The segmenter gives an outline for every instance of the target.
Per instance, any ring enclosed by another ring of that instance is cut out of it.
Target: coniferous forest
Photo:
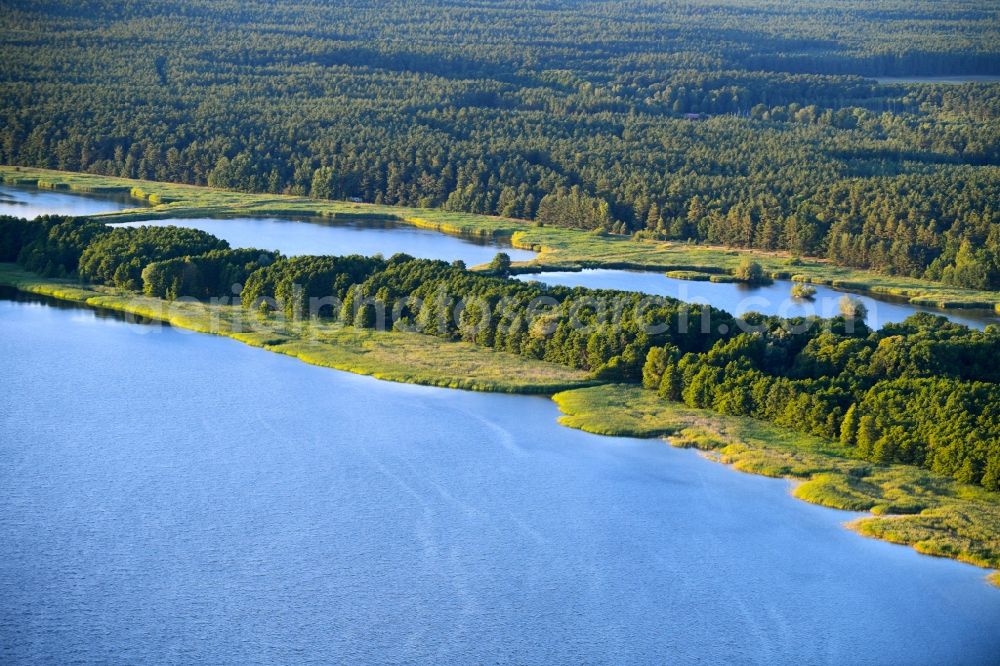
[[[805,3],[622,0],[341,2],[56,0],[9,0],[0,16],[0,162],[235,189],[449,209],[529,219],[544,224],[827,257],[835,263],[980,289],[1000,288],[1000,83],[913,86],[880,77],[976,76],[1000,73],[1000,9],[991,2],[817,1]]]

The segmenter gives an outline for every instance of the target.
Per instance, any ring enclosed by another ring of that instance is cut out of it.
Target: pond
[[[300,221],[274,218],[234,218],[220,219],[198,218],[174,218],[131,222],[119,226],[170,225],[201,229],[229,242],[232,247],[248,247],[280,251],[286,255],[340,255],[359,254],[368,256],[380,253],[387,257],[402,252],[418,258],[464,261],[469,267],[491,261],[497,252],[506,252],[513,261],[526,261],[535,257],[537,253],[511,248],[506,244],[450,235],[435,231],[387,221],[339,222],[326,222],[319,218]]]
[[[984,582],[984,570],[856,535],[841,525],[856,514],[825,509],[790,498],[788,482],[743,474],[658,441],[595,436],[558,426],[556,406],[546,398],[472,393],[388,383],[311,366],[223,338],[99,317],[93,311],[0,299],[0,562],[0,662],[199,663],[776,663],[986,664],[1000,652],[1000,591]]]
[[[126,195],[88,195],[83,193],[10,186],[0,183],[0,214],[31,219],[41,215],[85,216],[142,207],[143,203]]]
[[[792,299],[790,292],[793,282],[778,279],[769,285],[753,286],[737,283],[719,283],[672,278],[657,272],[608,269],[589,269],[578,272],[550,272],[520,275],[518,279],[529,281],[535,280],[551,285],[634,291],[675,298],[688,302],[706,303],[735,315],[751,311],[786,317],[817,315],[826,317],[838,315],[838,302],[847,292],[815,284],[816,294],[813,300]],[[876,297],[867,294],[857,296],[868,308],[867,324],[876,330],[888,323],[900,322],[916,312],[928,312],[980,330],[993,323],[1000,324],[1000,317],[988,311],[972,310],[942,310]]]

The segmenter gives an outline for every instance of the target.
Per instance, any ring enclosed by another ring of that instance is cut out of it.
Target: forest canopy
[[[544,224],[823,256],[836,263],[981,289],[1000,289],[1000,82],[915,86],[873,78],[996,75],[1000,69],[1000,7],[988,1],[818,0],[807,3],[754,0],[667,2],[656,0],[500,0],[483,4],[428,0],[385,2],[168,0],[10,0],[0,19],[0,162],[255,191],[450,209],[529,219]]]

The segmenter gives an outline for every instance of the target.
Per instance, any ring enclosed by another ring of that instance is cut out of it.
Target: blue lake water
[[[840,524],[854,516],[793,500],[787,482],[740,473],[657,441],[601,437],[559,427],[555,405],[545,398],[480,394],[387,383],[311,366],[222,338],[104,318],[88,310],[0,299],[0,663],[497,663],[989,664],[1000,654],[1000,590],[988,585],[981,569],[855,535]]]
[[[768,285],[752,286],[736,283],[718,283],[671,278],[662,273],[608,269],[589,269],[578,272],[550,272],[521,275],[517,279],[528,281],[536,280],[551,285],[634,291],[676,298],[684,301],[706,303],[735,315],[751,311],[787,317],[816,315],[826,317],[838,315],[838,302],[847,292],[820,285],[813,285],[817,292],[813,300],[792,299],[790,295],[792,282],[779,279]],[[917,312],[928,312],[974,328],[982,329],[991,324],[1000,324],[1000,318],[989,311],[969,310],[942,310],[874,297],[866,294],[854,296],[866,304],[868,311],[867,322],[870,327],[877,329],[888,323],[900,322]]]
[[[0,183],[0,214],[31,219],[46,214],[78,216],[99,214],[132,208],[142,207],[142,203],[126,196],[88,195],[33,188],[15,187]]]
[[[387,257],[402,252],[418,258],[452,260],[461,259],[469,266],[490,262],[499,251],[505,252],[515,261],[527,261],[536,256],[535,252],[513,249],[501,243],[488,243],[401,224],[366,222],[325,222],[319,219],[300,221],[270,218],[188,219],[180,218],[131,222],[121,226],[170,225],[201,229],[227,241],[234,247],[248,247],[280,251],[287,255],[339,255],[358,254],[369,256],[380,253]]]

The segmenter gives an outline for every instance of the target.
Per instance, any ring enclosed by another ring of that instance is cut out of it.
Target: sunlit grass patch
[[[85,287],[67,281],[38,277],[11,264],[0,264],[0,283],[29,292],[169,323],[180,328],[230,337],[249,345],[296,357],[311,364],[401,382],[480,391],[547,394],[593,384],[585,372],[538,360],[418,333],[373,331],[346,326],[330,321],[317,321],[290,323],[249,313],[238,307],[180,300],[169,301],[133,294],[123,294],[104,287]]]
[[[553,396],[563,413],[561,424],[600,434],[641,437],[670,437],[670,444],[704,450],[711,458],[745,472],[774,477],[787,477],[802,481],[792,490],[794,497],[830,508],[871,512],[870,516],[851,523],[851,527],[862,534],[912,546],[923,553],[954,558],[985,567],[1000,567],[1000,494],[979,487],[960,484],[946,477],[908,465],[878,465],[855,458],[842,445],[749,418],[728,416],[665,401],[652,392],[632,385],[605,385],[560,393]]]

